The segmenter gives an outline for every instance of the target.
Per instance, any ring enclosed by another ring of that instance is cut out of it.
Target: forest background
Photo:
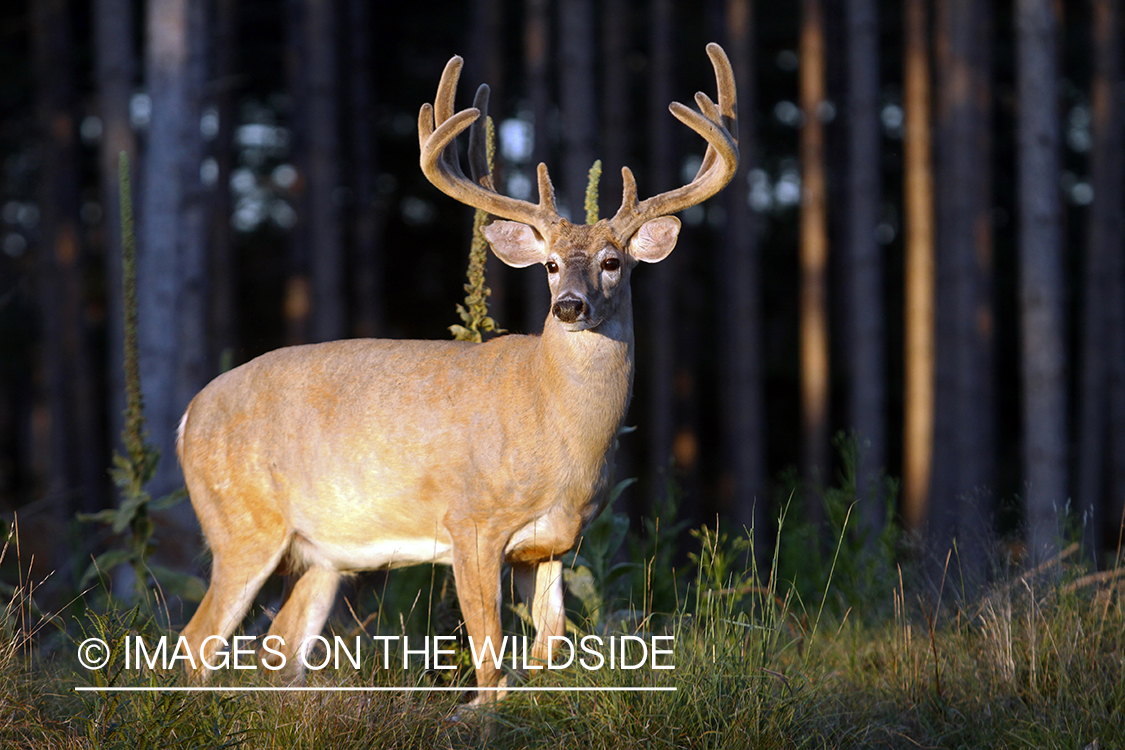
[[[874,533],[892,516],[925,548],[944,551],[956,540],[963,572],[983,575],[995,541],[1026,560],[1048,559],[1066,536],[1079,537],[1096,565],[1118,549],[1125,505],[1125,122],[1121,8],[1114,0],[986,2],[979,0],[806,0],[784,4],[739,0],[480,0],[396,4],[358,0],[12,0],[0,10],[0,514],[20,519],[21,541],[68,591],[105,540],[72,520],[116,503],[107,468],[120,436],[124,403],[117,157],[131,154],[138,216],[141,366],[150,438],[165,455],[150,489],[156,497],[182,485],[172,446],[176,424],[190,398],[217,374],[278,346],[353,336],[446,338],[463,290],[471,215],[427,184],[417,165],[416,117],[453,53],[466,57],[459,108],[479,82],[489,82],[499,138],[498,185],[511,196],[534,198],[533,165],[549,164],[565,210],[579,212],[591,163],[602,159],[601,213],[616,211],[624,164],[636,171],[642,196],[690,181],[702,156],[702,143],[667,113],[668,103],[714,87],[703,45],[717,40],[732,58],[739,87],[741,167],[723,194],[684,213],[685,232],[669,261],[635,275],[638,371],[616,476],[639,478],[617,501],[636,526],[672,491],[691,526],[716,518],[754,532],[768,551],[778,511],[792,501],[809,522],[824,523],[823,491],[842,467],[832,436],[851,436],[859,449],[857,518]],[[541,269],[512,270],[489,258],[490,314],[509,332],[538,332],[546,313],[547,290]],[[199,566],[194,518],[185,502],[159,519],[162,554],[181,567]]]

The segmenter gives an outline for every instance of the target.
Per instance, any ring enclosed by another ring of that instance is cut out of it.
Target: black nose
[[[555,303],[552,309],[553,315],[562,322],[567,323],[574,323],[585,311],[585,304],[583,300],[575,297],[559,298]]]

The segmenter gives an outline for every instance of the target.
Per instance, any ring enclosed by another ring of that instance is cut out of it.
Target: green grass
[[[529,684],[567,686],[675,686],[675,693],[518,693],[485,712],[451,718],[460,703],[457,693],[158,693],[98,694],[74,692],[78,685],[186,686],[179,671],[123,670],[119,658],[101,672],[85,671],[76,661],[77,644],[97,635],[117,647],[129,633],[152,639],[170,632],[157,616],[116,605],[54,620],[33,609],[34,587],[25,581],[9,588],[0,644],[0,747],[116,748],[229,747],[269,748],[468,747],[539,748],[942,747],[1125,747],[1125,577],[1091,576],[1063,555],[1053,564],[994,583],[974,601],[933,606],[929,587],[911,591],[910,575],[897,572],[890,602],[872,600],[871,609],[888,615],[866,618],[852,606],[840,610],[833,585],[849,590],[850,582],[836,581],[817,597],[800,598],[792,588],[759,584],[759,580],[783,580],[778,572],[756,575],[731,564],[746,544],[705,529],[698,531],[699,548],[673,611],[613,619],[624,632],[673,635],[675,671],[570,669],[535,677]],[[310,674],[310,686],[421,685],[449,684],[421,670],[380,669],[366,644],[363,668]],[[648,602],[645,591],[602,591],[607,606],[626,610],[628,596]],[[222,685],[270,685],[261,673],[222,675]],[[388,610],[367,627],[390,633],[394,622],[410,624]],[[335,622],[336,633],[353,632],[351,618]],[[455,675],[460,684],[472,684],[470,669]],[[581,602],[571,602],[570,613],[582,612]],[[381,608],[394,589],[383,588]],[[590,620],[580,620],[575,627],[595,627]]]

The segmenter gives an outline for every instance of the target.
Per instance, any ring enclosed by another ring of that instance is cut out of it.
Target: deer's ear
[[[509,266],[520,268],[543,262],[546,256],[545,242],[537,237],[533,229],[526,224],[509,221],[497,220],[483,228],[483,233],[498,258]]]
[[[639,260],[650,263],[659,262],[669,255],[675,246],[681,225],[678,218],[671,216],[666,216],[651,220],[642,225],[629,241],[629,253]]]

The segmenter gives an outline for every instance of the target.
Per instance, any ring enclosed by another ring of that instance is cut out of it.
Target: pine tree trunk
[[[138,247],[138,291],[140,366],[150,440],[161,452],[160,464],[148,490],[157,498],[183,486],[174,446],[177,425],[190,399],[208,380],[206,324],[207,317],[206,202],[199,175],[203,148],[199,125],[204,78],[202,36],[205,21],[201,4],[182,0],[156,0],[148,5],[146,23],[146,87],[153,103],[143,173],[141,223]],[[160,549],[163,562],[185,566],[196,555],[198,528],[189,504],[180,504],[162,518],[170,528]]]
[[[547,161],[549,153],[548,140],[550,136],[548,124],[550,105],[550,93],[548,87],[548,70],[550,35],[550,25],[547,0],[527,0],[524,34],[524,49],[528,96],[531,102],[534,127],[534,142],[532,160],[534,166]],[[549,308],[549,291],[542,274],[533,271],[523,273],[525,297],[524,332],[537,333],[541,331]]]
[[[632,129],[636,125],[631,121],[630,94],[632,81],[628,65],[631,36],[620,31],[629,28],[629,0],[607,0],[602,4],[603,16],[601,83],[602,87],[600,140],[602,149],[603,171],[599,190],[600,204],[603,215],[612,216],[619,206],[623,188],[621,168],[632,164]],[[614,456],[617,478],[638,477],[638,467],[644,458],[640,448],[641,438],[635,433],[621,439]],[[636,491],[629,491],[620,503],[620,508],[639,509]],[[639,528],[640,518],[637,514],[633,519]]]
[[[365,0],[348,0],[350,66],[349,64],[350,98],[351,179],[354,198],[354,238],[356,317],[354,334],[361,337],[376,337],[384,330],[383,293],[384,289],[381,239],[384,211],[376,186],[378,159],[374,113],[375,72],[371,52],[371,36],[373,32],[369,3]]]
[[[109,443],[116,446],[120,441],[125,403],[122,288],[122,254],[118,173],[119,153],[126,152],[131,165],[136,165],[136,140],[129,119],[129,110],[136,70],[132,0],[97,0],[94,7],[95,53],[99,114],[103,124],[99,153],[101,200],[103,206],[106,270],[107,390]]]
[[[804,118],[800,139],[801,181],[800,256],[801,281],[800,302],[800,361],[803,447],[802,456],[802,474],[809,487],[805,507],[806,518],[818,523],[824,516],[817,489],[829,474],[829,354],[827,294],[828,241],[824,126],[821,119],[821,105],[826,99],[824,12],[820,0],[803,0],[799,56],[800,60],[800,97]]]
[[[934,201],[930,106],[930,68],[927,35],[926,0],[906,0],[904,15],[905,36],[904,83],[905,130],[904,139],[904,210],[905,274],[903,477],[901,512],[908,532],[921,533],[928,513],[930,481],[933,464],[934,386]]]
[[[339,99],[338,28],[335,0],[304,0],[305,69],[307,97],[299,105],[307,120],[307,188],[309,233],[315,247],[310,256],[313,341],[328,341],[341,338],[346,330],[343,247],[341,228],[340,157],[338,106]]]
[[[597,115],[594,74],[593,70],[595,43],[593,31],[593,15],[590,0],[571,0],[559,6],[560,82],[560,105],[562,124],[562,181],[561,202],[569,211],[573,223],[585,223],[585,198],[589,170],[595,158],[595,135]]]
[[[760,268],[757,216],[749,205],[747,176],[755,163],[756,147],[754,121],[756,98],[754,55],[754,8],[752,0],[726,0],[727,49],[736,79],[738,105],[739,171],[726,190],[727,223],[718,286],[724,293],[725,356],[720,360],[726,420],[724,456],[729,470],[729,514],[737,529],[753,530],[754,551],[764,566],[769,548],[766,522],[769,499],[766,481],[765,456],[765,413],[763,400],[761,327]]]
[[[1105,209],[1107,213],[1115,212],[1115,221],[1107,217],[1102,250],[1108,254],[1107,275],[1111,280],[1106,296],[1105,325],[1108,360],[1108,379],[1110,422],[1109,431],[1110,457],[1108,476],[1107,526],[1119,561],[1125,533],[1125,254],[1119,251],[1125,244],[1125,201],[1121,200],[1125,189],[1122,177],[1125,173],[1122,138],[1125,133],[1125,107],[1122,103],[1121,41],[1124,21],[1120,6],[1116,6],[1116,18],[1105,19],[1112,39],[1116,41],[1115,64],[1116,100],[1110,108],[1111,116],[1104,129],[1107,140],[1112,139],[1106,146],[1105,154],[1112,149],[1116,158],[1105,165]]]
[[[472,84],[468,88],[473,92],[482,83],[487,83],[491,89],[490,102],[491,114],[497,126],[503,116],[506,98],[505,75],[506,45],[505,10],[503,0],[474,0],[472,7],[467,41],[471,57],[466,59],[466,69],[463,80]],[[508,287],[521,271],[505,265],[494,253],[488,252],[486,260],[486,285],[490,291],[488,301],[489,313],[501,328],[514,327],[508,311],[509,303]],[[503,192],[505,181],[504,165],[498,158],[493,167],[494,184]],[[538,276],[532,272],[527,276]]]
[[[306,0],[285,0],[286,24],[286,74],[288,93],[294,105],[290,115],[292,142],[290,157],[298,172],[299,178],[294,187],[294,206],[297,216],[295,225],[287,236],[287,275],[283,306],[286,345],[304,344],[313,340],[312,299],[310,257],[314,237],[312,225],[309,165],[310,157],[308,110],[307,102],[309,98],[308,61],[308,43],[306,32]]]
[[[140,367],[149,436],[163,457],[150,490],[156,497],[168,493],[181,483],[175,463],[173,439],[178,412],[174,401],[179,348],[178,308],[181,272],[178,245],[184,189],[181,167],[184,124],[189,120],[187,83],[188,49],[187,0],[156,0],[147,7],[146,30],[146,85],[152,104],[141,183],[140,228],[138,247],[138,290]]]
[[[847,200],[848,207],[845,263],[850,307],[847,319],[850,343],[848,355],[850,424],[859,439],[859,459],[857,469],[857,487],[861,525],[873,532],[868,538],[873,544],[884,520],[883,497],[877,480],[885,467],[885,359],[883,317],[883,252],[875,237],[881,214],[879,48],[878,3],[874,0],[848,0],[846,8],[848,89],[847,148],[848,155]]]
[[[186,122],[181,126],[178,165],[182,187],[180,206],[178,247],[179,259],[179,296],[176,305],[176,317],[180,326],[175,401],[178,418],[191,400],[207,383],[213,374],[210,358],[210,258],[208,238],[210,234],[212,205],[210,189],[202,184],[200,167],[205,155],[204,143],[199,125],[204,108],[204,86],[209,79],[208,52],[208,3],[196,0],[187,4],[188,57],[185,72]],[[184,503],[180,508],[190,522],[193,515]],[[165,460],[175,463],[175,453],[168,453]]]
[[[470,52],[465,62],[465,76],[468,92],[474,92],[481,83],[489,84],[492,101],[499,103],[504,102],[504,52],[504,0],[472,0],[467,42]]]
[[[1121,39],[1122,19],[1119,3],[1109,0],[1092,0],[1093,12],[1092,35],[1093,64],[1091,180],[1095,198],[1090,206],[1082,300],[1081,387],[1079,394],[1079,415],[1076,489],[1077,509],[1085,519],[1084,543],[1095,558],[1100,548],[1117,549],[1125,492],[1125,259],[1121,250],[1125,245],[1125,109],[1119,84],[1123,75]]]
[[[1018,0],[1015,10],[1018,61],[1017,76],[1019,102],[1018,133],[1019,271],[1023,390],[1023,455],[1030,564],[1037,564],[1051,557],[1058,547],[1059,512],[1067,500],[1067,425],[1063,290],[1065,283],[1061,206],[1058,104],[1058,24],[1052,0]]]
[[[935,182],[938,253],[936,268],[936,336],[934,460],[931,489],[930,520],[933,553],[942,559],[956,541],[960,565],[969,586],[975,585],[983,571],[985,545],[992,520],[991,485],[994,478],[994,424],[992,391],[993,353],[990,102],[991,98],[990,65],[991,20],[987,6],[968,0],[940,0],[937,5],[937,61],[938,79],[937,144]]]
[[[664,491],[668,463],[671,457],[675,425],[675,398],[673,380],[676,360],[677,304],[675,278],[679,258],[685,250],[682,239],[678,251],[656,266],[644,269],[647,279],[642,304],[644,325],[648,333],[645,345],[650,359],[645,371],[648,376],[648,398],[646,423],[650,497],[658,497]],[[674,44],[675,34],[674,7],[671,0],[652,0],[650,7],[649,47],[648,130],[649,143],[647,180],[640,192],[651,195],[675,188],[676,170],[673,129],[674,119],[667,113],[667,106],[673,99]]]
[[[87,260],[79,224],[80,183],[78,136],[69,3],[64,0],[49,0],[33,4],[33,44],[35,68],[43,84],[38,91],[37,111],[41,155],[38,201],[40,209],[38,259],[42,351],[49,433],[46,492],[61,530],[77,511],[100,510],[105,498],[104,428],[99,411],[101,380],[94,364],[85,308]]]
[[[210,151],[217,168],[214,186],[210,188],[210,221],[211,345],[210,360],[216,370],[239,364],[235,358],[239,349],[238,324],[238,275],[231,228],[232,211],[230,181],[234,157],[234,138],[236,113],[238,16],[239,0],[215,0],[215,35],[214,39],[215,93],[214,104],[218,117],[218,127]]]
[[[621,168],[630,164],[630,80],[628,64],[629,36],[619,32],[628,27],[629,0],[607,0],[603,4],[603,24],[602,69],[601,146],[604,153],[600,193],[603,211],[610,215],[617,210],[622,190]]]

